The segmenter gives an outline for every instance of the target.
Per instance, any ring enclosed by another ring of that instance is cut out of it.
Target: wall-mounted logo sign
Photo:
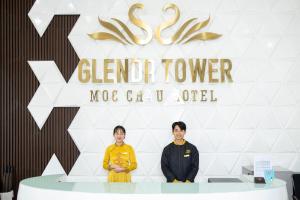
[[[224,58],[164,58],[157,59],[149,58],[139,58],[138,56],[133,58],[104,58],[99,59],[95,58],[81,58],[78,67],[78,79],[81,84],[95,84],[100,89],[90,89],[90,102],[99,102],[101,98],[105,102],[110,100],[117,103],[120,99],[120,95],[124,97],[126,102],[144,102],[146,94],[150,92],[150,101],[155,100],[158,102],[170,101],[181,102],[216,102],[217,98],[212,88],[204,88],[199,89],[197,83],[206,84],[229,83],[233,82],[231,73],[232,67],[232,63],[230,59]],[[169,3],[162,8],[165,13],[168,9],[174,10],[174,16],[167,20],[157,25],[157,27],[152,27],[144,21],[134,15],[135,9],[143,9],[144,5],[140,3],[135,3],[129,9],[128,16],[131,23],[143,30],[144,36],[139,36],[133,33],[126,24],[119,19],[115,18],[111,18],[113,23],[98,18],[100,25],[109,32],[100,32],[88,33],[87,36],[92,40],[106,40],[118,43],[122,45],[139,45],[143,46],[150,43],[154,37],[161,45],[184,44],[195,41],[204,41],[213,40],[222,36],[212,32],[201,32],[201,30],[209,24],[210,18],[200,22],[195,18],[188,19],[170,36],[164,38],[161,33],[177,23],[180,17],[180,10],[175,4]],[[112,91],[105,89],[116,84],[126,84],[125,91],[120,91],[116,89]],[[175,92],[169,89],[170,85],[174,85],[177,88]],[[178,87],[184,86],[184,88],[179,91]],[[143,84],[143,89],[138,88]],[[136,97],[132,97],[134,92]],[[111,98],[107,97],[111,94]]]
[[[183,44],[199,40],[205,41],[219,38],[221,35],[216,33],[210,32],[198,32],[203,28],[207,26],[210,20],[210,16],[206,21],[196,22],[197,18],[192,18],[183,23],[173,35],[169,37],[164,38],[160,35],[164,30],[176,24],[180,17],[180,10],[175,4],[171,3],[166,4],[163,8],[164,13],[169,9],[175,10],[175,16],[168,20],[163,22],[159,25],[154,30],[144,21],[137,18],[134,14],[135,9],[143,9],[144,5],[140,3],[136,3],[129,8],[128,15],[130,22],[140,28],[146,33],[144,38],[139,37],[132,32],[125,23],[120,20],[115,18],[111,18],[120,28],[113,24],[113,23],[98,19],[100,24],[106,29],[113,33],[105,32],[97,32],[88,34],[92,39],[97,40],[112,40],[121,43],[125,45],[129,44],[144,45],[148,44],[154,37],[158,40],[160,44],[166,45],[175,44]],[[126,33],[127,37],[123,34],[121,30]],[[188,29],[189,25],[191,27]]]

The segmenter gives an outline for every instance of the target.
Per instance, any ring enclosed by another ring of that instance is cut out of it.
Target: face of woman
[[[114,136],[116,143],[123,143],[125,138],[125,133],[120,129],[118,129],[114,134]]]

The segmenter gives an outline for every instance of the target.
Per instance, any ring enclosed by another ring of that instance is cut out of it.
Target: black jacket
[[[176,180],[185,182],[187,180],[191,182],[194,182],[194,180],[197,174],[199,167],[199,154],[197,148],[192,144],[186,141],[183,145],[177,145],[173,142],[166,146],[163,151],[161,159],[161,168],[167,180],[167,182],[173,182],[176,178]]]

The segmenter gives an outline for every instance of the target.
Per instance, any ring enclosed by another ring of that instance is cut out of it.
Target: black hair
[[[115,127],[113,131],[113,136],[118,130],[122,130],[122,133],[123,131],[126,136],[126,131],[124,127],[119,125]]]
[[[175,121],[172,125],[172,130],[173,132],[176,126],[177,126],[182,130],[186,131],[186,124],[184,122],[180,121],[176,122]]]

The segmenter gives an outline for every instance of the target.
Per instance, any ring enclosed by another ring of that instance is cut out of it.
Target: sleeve
[[[104,156],[103,163],[103,168],[107,170],[109,170],[109,166],[110,154],[110,150],[111,149],[107,148]]]
[[[192,168],[188,174],[187,176],[187,180],[191,182],[194,182],[194,180],[198,172],[199,166],[199,155],[198,151],[196,147],[192,148],[194,149],[192,153]]]
[[[175,176],[174,175],[169,168],[169,166],[167,156],[167,152],[166,147],[163,151],[161,159],[161,168],[163,173],[167,180],[167,182],[173,182],[175,180]]]
[[[129,156],[130,162],[130,164],[128,168],[129,171],[135,170],[137,167],[137,162],[134,150],[131,146],[130,151],[130,155],[129,153],[130,158]]]

